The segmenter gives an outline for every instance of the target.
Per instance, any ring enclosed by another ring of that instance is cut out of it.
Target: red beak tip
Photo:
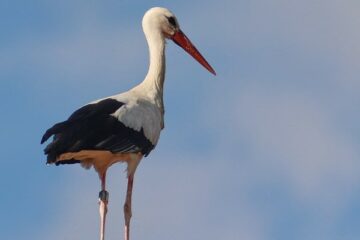
[[[214,69],[208,64],[204,65],[204,67],[211,73],[215,76],[217,75]]]
[[[180,30],[178,30],[171,38],[174,42],[182,48],[189,54],[194,58],[204,67],[211,73],[215,76],[216,76],[216,72],[214,70],[205,59],[201,54],[191,42],[184,33]]]

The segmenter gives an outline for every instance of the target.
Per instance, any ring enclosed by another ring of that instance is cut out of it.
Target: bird
[[[100,240],[105,240],[105,222],[108,209],[109,194],[106,188],[106,174],[109,167],[116,163],[127,163],[127,187],[125,201],[123,208],[124,214],[124,234],[125,240],[130,240],[130,221],[132,214],[132,192],[135,172],[140,161],[150,153],[157,145],[161,132],[164,128],[164,107],[163,94],[165,75],[165,48],[167,40],[171,40],[182,48],[211,73],[216,76],[215,71],[182,31],[175,15],[168,9],[161,7],[152,7],[143,15],[142,26],[149,49],[149,68],[147,74],[142,82],[129,90],[125,92],[93,101],[81,107],[72,113],[67,120],[55,124],[45,132],[41,140],[41,145],[53,137],[43,151],[47,157],[47,164],[61,165],[78,163],[86,169],[93,167],[98,174],[101,182],[101,190],[99,194]]]

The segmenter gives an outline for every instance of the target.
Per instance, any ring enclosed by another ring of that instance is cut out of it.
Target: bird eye
[[[169,22],[172,26],[176,27],[176,22],[174,17],[167,17]]]

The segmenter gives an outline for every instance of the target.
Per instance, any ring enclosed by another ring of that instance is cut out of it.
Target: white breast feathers
[[[139,98],[135,99],[131,99],[127,102],[124,101],[125,104],[121,107],[112,115],[124,124],[124,125],[137,131],[141,131],[143,129],[145,137],[154,145],[156,145],[159,139],[159,138],[163,123],[163,115],[158,107],[153,103],[146,99]]]

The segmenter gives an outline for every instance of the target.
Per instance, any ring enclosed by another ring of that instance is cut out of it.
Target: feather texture
[[[143,128],[135,129],[127,126],[116,117],[112,115],[126,105],[112,98],[107,98],[94,103],[88,104],[74,112],[66,121],[56,124],[51,128],[46,131],[41,141],[43,143],[54,134],[53,141],[47,145],[44,151],[47,156],[47,163],[54,163],[59,155],[69,152],[78,152],[82,150],[105,150],[114,153],[134,153],[141,152],[144,156],[148,155],[155,146],[145,137]],[[72,163],[78,162],[74,158]]]

